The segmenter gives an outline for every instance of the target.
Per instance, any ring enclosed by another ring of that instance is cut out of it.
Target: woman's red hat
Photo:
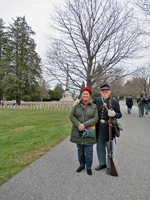
[[[81,94],[85,91],[88,91],[91,97],[92,91],[89,87],[86,87],[82,89]]]

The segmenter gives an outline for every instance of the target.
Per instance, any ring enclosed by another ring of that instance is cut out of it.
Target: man
[[[149,110],[150,96],[147,97],[149,98],[145,98],[146,102],[145,103],[145,114],[149,115],[148,114]]]
[[[148,112],[150,108],[150,96],[148,96],[148,103],[149,105]]]
[[[99,164],[95,169],[98,170],[100,170],[104,168],[108,168],[106,170],[106,174],[111,175],[110,162],[110,158],[108,154],[109,152],[109,117],[114,117],[118,119],[122,117],[122,114],[121,114],[119,102],[114,99],[111,100],[110,97],[111,92],[110,88],[108,84],[106,84],[101,86],[101,94],[102,98],[98,98],[98,97],[93,100],[93,104],[94,102],[97,106],[99,111],[98,116],[99,116],[99,120],[96,127],[97,135],[98,139],[97,144],[97,153]],[[109,102],[111,103],[112,108],[110,111],[109,106],[110,108]],[[106,147],[107,149],[107,164],[106,161]],[[106,107],[104,106],[103,102],[105,103]],[[113,144],[112,146],[112,152],[113,150]],[[113,135],[114,135],[113,131],[112,134]],[[108,111],[107,109],[108,107]]]
[[[144,106],[146,102],[145,97],[144,93],[143,95],[142,93],[141,95],[137,100],[137,102],[139,110],[139,117],[143,116],[141,117],[143,117],[144,113]]]
[[[128,114],[130,114],[132,109],[133,103],[133,101],[131,96],[130,94],[128,98],[126,98],[126,102],[127,110]]]

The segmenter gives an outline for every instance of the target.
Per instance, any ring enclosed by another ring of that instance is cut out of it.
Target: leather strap
[[[84,119],[83,108],[81,108],[82,114],[83,123],[84,123]]]

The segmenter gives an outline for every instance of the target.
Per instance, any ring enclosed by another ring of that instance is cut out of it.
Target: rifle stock
[[[110,161],[111,159],[111,175],[114,176],[118,176],[118,173],[115,166],[113,159],[111,157]]]
[[[109,154],[110,158],[111,170],[111,175],[114,176],[118,176],[118,175],[113,159],[112,144],[112,121],[110,116],[109,118]],[[110,110],[111,108],[111,103],[110,105]]]

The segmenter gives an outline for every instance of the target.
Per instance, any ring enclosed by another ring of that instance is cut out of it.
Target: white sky
[[[47,40],[45,35],[46,35],[51,32],[50,31],[50,27],[48,25],[48,18],[53,6],[51,5],[54,3],[60,3],[58,2],[62,0],[0,0],[0,18],[2,18],[6,26],[10,24],[8,23],[13,23],[13,19],[16,20],[16,17],[20,16],[21,17],[25,16],[27,24],[29,25],[36,34],[34,37],[35,42],[37,46],[36,51],[42,59],[43,58],[46,51],[46,48],[48,40]]]
[[[53,4],[58,4],[61,6],[62,1],[64,0],[0,0],[0,18],[2,18],[6,26],[10,23],[14,22],[13,21],[12,18],[15,19],[19,16],[21,17],[25,16],[26,17],[26,21],[28,24],[36,34],[34,37],[35,42],[37,46],[36,49],[37,52],[42,59],[44,59],[46,51],[47,44],[50,42],[46,39],[46,35],[50,34],[51,32],[49,24],[48,26],[49,19],[49,15],[52,10],[53,6]],[[144,58],[140,60],[143,64],[147,58],[149,61],[149,57],[148,55],[146,59]],[[149,51],[145,52],[149,55]],[[135,63],[140,62],[138,61],[134,61]]]

